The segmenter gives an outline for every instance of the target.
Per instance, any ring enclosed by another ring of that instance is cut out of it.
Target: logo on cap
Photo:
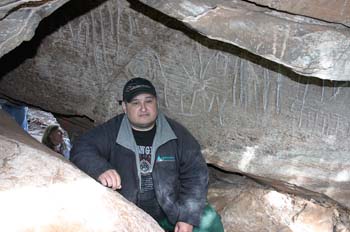
[[[123,90],[123,101],[130,102],[133,98],[139,94],[143,93],[147,93],[151,94],[156,97],[156,92],[154,87],[150,81],[146,79],[142,78],[133,78],[126,83]]]

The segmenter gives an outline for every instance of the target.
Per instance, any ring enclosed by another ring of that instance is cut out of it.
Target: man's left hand
[[[183,222],[177,222],[175,226],[175,228],[174,232],[192,232],[193,230],[193,225]]]

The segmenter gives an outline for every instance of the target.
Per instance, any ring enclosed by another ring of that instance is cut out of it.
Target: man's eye
[[[132,102],[131,104],[135,106],[136,106],[140,103],[136,102]]]

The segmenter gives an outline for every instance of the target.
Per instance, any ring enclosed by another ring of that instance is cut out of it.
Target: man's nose
[[[141,111],[146,111],[146,107],[145,103],[141,103]]]

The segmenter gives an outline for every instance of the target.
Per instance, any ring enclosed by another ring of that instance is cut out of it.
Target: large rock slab
[[[286,194],[256,183],[248,178],[227,173],[218,172],[211,168],[212,177],[208,195],[209,202],[216,207],[221,216],[226,231],[245,232],[268,231],[295,232],[350,232],[350,211],[345,210],[330,202],[318,202],[313,199],[309,199],[301,198],[292,194]]]
[[[28,41],[34,36],[35,30],[39,24],[41,20],[49,15],[60,7],[64,4],[70,0],[49,0],[51,1],[43,0],[5,0],[0,3],[0,57],[12,50],[24,41]]]
[[[296,0],[292,1],[288,0],[253,0],[249,1],[252,2],[275,9],[281,11],[289,12],[294,14],[307,16],[319,19],[330,22],[340,23],[345,25],[350,26],[350,2],[347,0],[339,0],[335,1],[321,0]]]
[[[294,73],[282,66],[245,52],[237,47],[214,41],[191,31],[180,25],[176,21],[142,5],[131,5],[125,1],[112,0],[104,2],[75,1],[63,7],[42,24],[39,30],[44,31],[48,28],[57,28],[52,34],[34,39],[40,39],[40,44],[36,48],[36,56],[28,58],[16,68],[3,75],[0,81],[0,93],[23,102],[27,102],[53,112],[66,115],[80,115],[90,118],[98,124],[122,111],[118,103],[122,98],[122,87],[128,79],[138,76],[146,77],[153,81],[158,91],[160,108],[168,115],[183,123],[198,139],[202,145],[207,161],[227,170],[267,179],[272,183],[276,180],[285,183],[286,188],[294,190],[296,186],[327,196],[349,207],[349,198],[350,184],[349,180],[350,124],[350,110],[347,106],[350,93],[349,82],[334,82],[301,76]],[[19,54],[24,56],[30,47],[20,47],[7,57],[6,62],[16,60]],[[71,20],[61,22],[64,17]],[[95,3],[96,7],[88,8]]]
[[[1,231],[11,232],[34,231],[40,232],[59,231],[85,232],[140,231],[163,231],[151,217],[117,193],[102,186],[75,167],[67,161],[38,142],[23,131],[4,111],[0,110],[0,203]]]
[[[143,2],[167,14],[180,20],[193,29],[210,38],[232,44],[272,61],[283,65],[302,75],[318,77],[322,79],[337,80],[350,80],[350,76],[348,74],[350,70],[350,51],[349,47],[350,29],[337,23],[333,24],[307,17],[284,13],[269,9],[265,7],[259,7],[246,1],[205,1],[165,0],[161,1],[143,0]],[[310,11],[314,10],[311,3],[305,6]],[[338,7],[333,11],[338,11],[339,4],[332,4],[331,7]],[[295,5],[295,1],[289,1],[289,3]],[[346,1],[339,1],[341,2],[346,5]]]

